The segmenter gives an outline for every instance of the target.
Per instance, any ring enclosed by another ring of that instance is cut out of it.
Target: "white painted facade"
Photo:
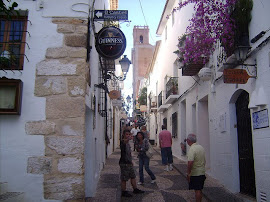
[[[43,192],[43,175],[40,175],[27,173],[27,158],[34,156],[44,156],[45,150],[44,136],[40,135],[28,135],[25,131],[25,124],[29,121],[38,121],[46,119],[45,109],[47,100],[43,97],[38,97],[34,96],[36,69],[37,64],[45,58],[47,48],[59,47],[63,45],[63,33],[57,33],[57,25],[52,23],[52,17],[88,19],[89,9],[93,10],[92,5],[94,0],[57,0],[59,1],[43,0],[34,1],[26,0],[15,0],[19,4],[18,9],[29,10],[27,29],[30,35],[27,34],[26,41],[31,49],[25,48],[25,54],[30,61],[24,60],[24,67],[22,71],[0,71],[0,77],[4,77],[16,79],[20,79],[23,83],[22,106],[21,115],[0,115],[0,182],[8,182],[8,192],[24,192],[24,201],[30,202],[45,201],[58,201],[56,200],[45,200]],[[95,121],[94,118],[94,112],[91,107],[92,103],[92,96],[95,95],[97,99],[96,102],[99,103],[99,88],[94,88],[94,84],[99,84],[99,65],[98,54],[95,49],[94,44],[94,36],[92,26],[89,31],[92,48],[90,52],[90,69],[91,85],[87,89],[85,100],[86,107],[85,128],[85,149],[84,153],[85,183],[85,196],[88,197],[94,196],[100,172],[104,165],[106,158],[105,126],[104,118],[99,115],[96,106]],[[110,9],[110,0],[99,0],[94,3],[94,9]],[[112,142],[112,136],[106,154],[110,155],[114,149],[118,146],[117,141],[120,137],[116,136],[114,138],[116,143],[113,149]],[[96,33],[102,28],[102,24],[95,23]],[[119,127],[115,127],[115,134],[119,135]]]
[[[238,139],[236,109],[235,104],[241,92],[246,91],[249,95],[250,100],[254,98],[254,92],[258,93],[260,88],[264,90],[265,94],[264,105],[256,106],[250,110],[252,133],[256,188],[256,197],[258,202],[265,198],[268,202],[270,199],[270,180],[269,176],[270,168],[270,152],[269,148],[270,138],[270,128],[253,129],[252,120],[253,113],[265,109],[269,110],[267,114],[269,118],[270,87],[269,83],[270,69],[270,46],[269,42],[270,30],[266,34],[254,44],[251,43],[251,50],[248,58],[244,63],[253,64],[255,59],[257,63],[257,78],[250,78],[246,84],[225,84],[217,63],[218,48],[211,57],[208,65],[211,66],[212,78],[210,81],[203,81],[197,76],[192,77],[186,76],[182,76],[182,71],[176,62],[177,56],[173,52],[177,49],[178,39],[185,31],[188,21],[192,17],[193,8],[192,4],[183,8],[168,19],[165,18],[180,1],[174,0],[168,0],[166,4],[156,33],[161,35],[161,44],[158,50],[156,59],[152,61],[153,69],[149,75],[148,96],[151,91],[157,97],[161,91],[165,92],[165,87],[169,77],[178,77],[179,98],[173,103],[162,113],[158,110],[157,115],[158,134],[164,118],[167,118],[167,124],[168,130],[172,131],[172,122],[171,118],[173,113],[177,112],[178,118],[177,131],[178,137],[173,139],[173,153],[176,157],[186,160],[186,156],[182,155],[180,145],[189,133],[197,133],[198,141],[206,150],[207,168],[207,173],[221,182],[226,188],[235,193],[240,192],[238,144]],[[252,19],[249,26],[249,34],[250,40],[262,31],[268,30],[270,26],[269,19],[270,15],[268,11],[270,7],[269,1],[253,1]],[[154,126],[154,111],[149,116],[150,131],[152,136],[155,132],[151,131]],[[255,105],[262,101],[261,96],[255,95]],[[254,67],[249,67],[250,74],[254,74]],[[267,42],[257,48],[267,38]],[[163,103],[166,101],[164,93],[163,95]]]

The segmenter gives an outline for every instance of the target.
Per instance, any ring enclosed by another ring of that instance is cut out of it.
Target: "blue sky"
[[[136,24],[137,25],[141,26],[148,25],[150,30],[150,34],[149,38],[152,45],[154,45],[156,40],[158,40],[158,37],[156,37],[156,33],[157,27],[159,23],[162,12],[165,5],[166,0],[120,0],[118,1],[119,5],[118,9],[121,10],[128,10],[128,15],[130,23],[124,23],[120,22],[120,29],[122,30],[126,37],[127,41],[127,45],[125,53],[130,59],[131,57],[131,50],[133,46],[133,28]],[[142,10],[141,8],[140,4],[141,6],[142,4]],[[145,21],[146,18],[146,23]]]
[[[160,38],[156,36],[156,32],[166,1],[167,0],[118,0],[118,10],[128,10],[128,16],[130,23],[126,23],[120,22],[120,28],[125,35],[127,43],[126,49],[124,54],[131,60],[131,50],[133,47],[133,26],[141,26],[148,25],[150,30],[149,38],[150,44],[155,45],[155,42]],[[127,78],[124,83],[124,92],[123,92],[125,99],[128,95],[132,96],[132,64],[127,75]],[[141,8],[142,5],[142,10]]]

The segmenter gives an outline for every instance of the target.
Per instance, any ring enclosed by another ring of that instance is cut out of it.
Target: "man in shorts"
[[[145,192],[143,191],[138,189],[136,185],[136,177],[135,172],[133,166],[131,152],[131,148],[129,144],[129,139],[130,141],[132,137],[129,130],[124,130],[123,133],[122,137],[122,141],[120,142],[121,156],[119,162],[120,167],[121,171],[121,184],[122,196],[125,197],[131,197],[132,195],[126,191],[126,183],[130,178],[130,182],[133,188],[133,193],[136,194],[140,194]]]
[[[189,134],[186,140],[188,145],[190,146],[190,148],[188,154],[188,164],[187,175],[187,179],[189,183],[189,187],[190,191],[191,189],[195,190],[195,194],[196,202],[201,202],[202,200],[202,190],[204,186],[204,182],[206,178],[205,175],[205,152],[204,148],[200,145],[196,143],[197,139],[195,134]]]

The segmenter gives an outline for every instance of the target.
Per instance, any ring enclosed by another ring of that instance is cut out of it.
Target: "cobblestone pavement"
[[[121,197],[120,178],[120,171],[118,163],[120,156],[120,150],[118,149],[111,155],[108,158],[105,166],[101,173],[100,179],[98,183],[96,197],[85,200],[88,202],[116,202],[120,201],[125,202],[125,201],[132,202],[170,202],[184,202],[195,201],[194,192],[193,190],[188,190],[188,184],[185,177],[186,169],[186,163],[174,157],[174,169],[168,172],[164,171],[164,167],[161,162],[160,150],[155,147],[156,153],[150,161],[150,168],[156,176],[156,183],[151,184],[151,179],[144,169],[144,174],[145,180],[144,185],[137,185],[139,189],[144,190],[145,194],[133,194],[133,197],[127,198]],[[226,202],[255,201],[251,199],[247,199],[231,193],[225,189],[216,181],[210,177],[207,177],[203,191],[203,202],[213,201]],[[138,157],[134,151],[133,156],[134,167],[136,171],[136,180],[139,181]],[[132,188],[129,182],[127,184],[127,189],[132,194]]]

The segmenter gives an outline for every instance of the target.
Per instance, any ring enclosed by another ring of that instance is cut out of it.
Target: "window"
[[[171,118],[172,120],[172,136],[173,138],[177,138],[178,134],[177,133],[178,128],[177,127],[177,112],[173,113]]]
[[[0,114],[15,115],[19,115],[21,111],[22,85],[22,81],[20,80],[12,79],[8,79],[4,77],[2,78],[0,78]]]
[[[24,57],[25,45],[26,34],[27,22],[27,16],[22,16],[21,14],[18,16],[12,16],[8,20],[6,16],[0,16],[0,69],[11,70],[22,70],[23,68]]]
[[[165,40],[167,40],[167,25],[165,28]]]
[[[174,25],[175,19],[175,11],[173,11],[172,14],[172,27]]]
[[[167,118],[165,118],[167,117],[163,118],[163,125],[166,126],[167,129]]]
[[[140,39],[140,43],[143,43],[143,36],[141,34]]]

